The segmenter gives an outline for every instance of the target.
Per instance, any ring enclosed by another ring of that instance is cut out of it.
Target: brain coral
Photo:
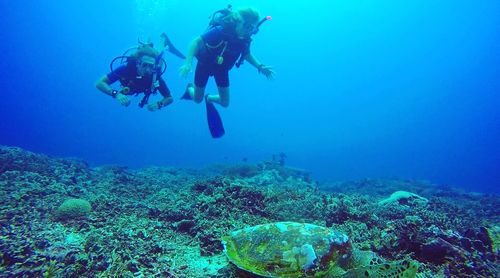
[[[55,212],[56,219],[61,220],[69,220],[73,219],[86,218],[91,211],[91,206],[89,202],[83,199],[66,199],[58,208]]]

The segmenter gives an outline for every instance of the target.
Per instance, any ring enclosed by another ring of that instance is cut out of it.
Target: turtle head
[[[352,246],[349,237],[345,234],[334,231],[332,231],[328,240],[328,251],[326,255],[321,258],[320,265],[332,265],[332,264],[336,265],[340,262],[350,260],[352,253]]]

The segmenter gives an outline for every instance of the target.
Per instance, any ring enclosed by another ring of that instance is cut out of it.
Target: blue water
[[[272,15],[273,20],[264,24],[254,39],[252,51],[263,63],[274,66],[277,73],[276,80],[268,81],[248,64],[231,72],[231,103],[228,109],[220,109],[227,133],[222,139],[212,140],[207,129],[204,106],[178,100],[191,76],[186,80],[178,77],[177,71],[183,61],[169,54],[166,58],[169,66],[164,76],[176,100],[173,105],[153,113],[137,107],[139,96],[127,109],[95,89],[94,82],[109,71],[109,61],[137,43],[138,38],[158,41],[160,32],[166,32],[179,49],[185,53],[190,40],[204,31],[212,11],[225,7],[228,1],[131,1],[1,1],[1,61],[0,143],[58,156],[82,158],[96,165],[112,163],[137,167],[155,164],[188,167],[196,167],[213,163],[239,163],[245,157],[251,162],[269,159],[273,153],[283,152],[288,155],[287,165],[308,169],[321,180],[346,180],[370,177],[399,177],[425,179],[438,183],[460,186],[479,191],[500,192],[500,1],[494,1],[276,1],[231,1],[234,6],[251,5],[261,11],[261,15]],[[207,91],[216,92],[212,80]]]

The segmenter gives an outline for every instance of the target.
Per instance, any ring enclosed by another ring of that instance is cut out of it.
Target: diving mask
[[[145,73],[153,73],[156,67],[156,62],[154,58],[153,57],[145,56],[138,60],[137,67],[138,71]]]

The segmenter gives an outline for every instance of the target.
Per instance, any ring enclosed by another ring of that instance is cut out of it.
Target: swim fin
[[[225,132],[222,120],[215,106],[212,102],[208,102],[207,99],[208,95],[205,96],[206,107],[207,119],[210,132],[212,137],[214,138],[218,138],[222,137],[225,133]]]
[[[162,33],[160,36],[163,41],[163,47],[164,47],[170,52],[176,56],[182,59],[186,59],[185,55],[180,52],[173,44],[166,34],[167,33]]]

